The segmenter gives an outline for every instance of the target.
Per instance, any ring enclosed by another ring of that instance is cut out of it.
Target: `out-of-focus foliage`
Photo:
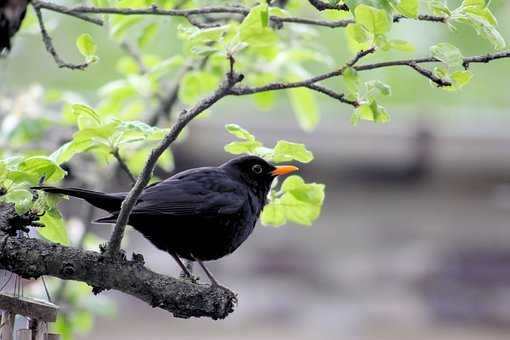
[[[19,90],[20,96],[4,96],[0,102],[0,112],[3,116],[0,132],[0,175],[1,201],[14,203],[18,213],[42,213],[41,221],[46,227],[38,229],[41,236],[53,242],[75,244],[57,207],[60,197],[30,190],[33,185],[58,183],[65,178],[67,164],[91,164],[98,174],[121,158],[135,175],[140,173],[150,152],[182,109],[193,105],[216,88],[230,68],[230,59],[235,60],[234,70],[245,75],[242,86],[259,87],[270,83],[300,81],[322,72],[343,69],[342,76],[324,82],[358,105],[353,108],[334,100],[334,112],[350,111],[352,124],[389,122],[390,115],[384,104],[392,100],[425,101],[427,96],[416,96],[414,86],[407,86],[410,75],[393,68],[391,73],[360,71],[345,64],[360,51],[375,48],[376,52],[365,60],[417,57],[434,57],[441,62],[430,68],[434,75],[452,84],[444,90],[456,91],[468,86],[474,74],[463,68],[463,58],[485,44],[494,50],[503,49],[506,45],[491,7],[498,1],[472,0],[368,0],[324,1],[348,4],[350,11],[317,11],[305,0],[288,0],[283,8],[276,7],[277,1],[246,0],[234,2],[193,0],[184,1],[170,0],[92,0],[89,5],[100,7],[173,9],[178,5],[182,9],[221,5],[241,5],[248,9],[248,15],[218,16],[212,25],[205,17],[193,16],[201,25],[195,26],[184,17],[98,15],[106,24],[101,28],[58,14],[45,13],[46,24],[60,53],[67,58],[91,64],[86,71],[60,71],[41,67],[33,61],[45,59],[42,45],[28,35],[39,34],[37,21],[30,8],[15,46],[33,43],[33,53],[18,56],[24,63],[20,66],[12,61],[7,72],[19,73],[21,67],[31,70],[42,86],[32,86]],[[306,182],[298,176],[291,176],[272,191],[261,218],[265,225],[281,226],[289,221],[309,226],[319,216],[324,199],[325,185]],[[248,97],[260,111],[269,111],[284,100],[293,113],[299,127],[312,133],[322,118],[319,94],[307,88],[299,87],[280,91],[261,92]],[[234,124],[228,124],[227,131],[238,139],[224,147],[230,154],[255,154],[276,163],[293,161],[308,163],[314,158],[305,145],[281,140],[272,148],[266,147],[248,131]],[[101,310],[83,306],[91,291],[73,283],[66,296],[73,309],[58,319],[57,327],[65,339],[92,326],[92,315]],[[346,28],[333,28],[281,22],[278,18],[300,17],[316,20],[353,20]],[[399,26],[436,25],[447,34],[415,37],[400,30]],[[159,160],[158,166],[167,171],[173,170],[173,155],[169,149]],[[420,23],[420,14],[442,16],[445,22]],[[2,86],[13,89],[24,84],[11,74]],[[214,106],[200,117],[205,120],[217,110]],[[469,37],[454,44],[449,37]],[[466,35],[474,31],[479,37]],[[67,7],[76,4],[63,2]],[[398,23],[393,19],[403,16]],[[182,133],[179,142],[187,136]]]

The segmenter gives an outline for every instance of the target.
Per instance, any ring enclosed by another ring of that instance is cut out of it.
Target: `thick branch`
[[[76,64],[68,63],[62,60],[62,59],[56,51],[51,38],[46,29],[40,8],[36,5],[33,5],[38,21],[41,33],[42,39],[47,51],[50,53],[58,67],[62,68],[76,69],[83,70],[91,64],[87,62],[80,64]]]
[[[46,242],[38,239],[13,237],[2,234],[0,238],[0,268],[13,272],[26,278],[37,278],[44,275],[54,276],[66,280],[75,280],[84,282],[100,290],[107,289],[114,289],[141,299],[152,306],[167,310],[175,316],[184,318],[195,317],[209,317],[215,319],[222,319],[232,312],[236,301],[236,295],[228,289],[216,286],[197,285],[156,273],[144,267],[142,260],[130,261],[123,259],[111,259],[97,252],[87,251]]]
[[[184,110],[179,116],[178,120],[174,123],[169,132],[163,139],[156,148],[152,150],[145,166],[132,189],[131,189],[123,203],[112,234],[110,240],[107,251],[110,256],[115,255],[119,251],[121,241],[123,237],[126,225],[128,222],[130,214],[139,196],[151,178],[154,168],[160,155],[170,146],[187,124],[202,112],[207,109],[219,100],[227,95],[232,87],[243,79],[243,75],[234,75],[234,77],[226,77],[215,92],[202,100],[196,105],[188,111]]]

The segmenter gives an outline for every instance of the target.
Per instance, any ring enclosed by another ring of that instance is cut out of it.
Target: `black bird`
[[[202,262],[221,258],[233,252],[249,237],[264,206],[271,184],[276,176],[287,174],[299,170],[294,166],[273,166],[260,157],[252,156],[242,156],[233,159],[217,167],[204,167],[183,171],[165,180],[145,188],[139,198],[127,222],[143,235],[158,248],[169,253],[177,262],[187,277],[193,278],[179,258],[198,262],[213,284],[218,284]],[[33,188],[52,193],[57,193],[82,198],[94,206],[107,211],[112,214],[94,221],[101,223],[114,223],[118,216],[121,204],[128,193],[105,193],[75,188],[61,188],[42,186]]]
[[[27,6],[30,0],[0,0],[0,56],[11,48],[11,44],[10,40],[16,33],[18,31],[25,16]]]

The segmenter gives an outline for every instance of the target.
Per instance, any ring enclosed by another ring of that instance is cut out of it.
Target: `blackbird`
[[[0,56],[11,49],[11,39],[16,33],[18,31],[25,16],[27,6],[30,0],[0,0]]]
[[[191,274],[179,258],[198,262],[213,284],[217,282],[202,262],[219,259],[233,252],[249,237],[264,206],[272,183],[275,177],[297,171],[297,167],[289,165],[283,166],[273,166],[258,156],[241,156],[228,161],[217,167],[205,167],[192,169],[181,172],[165,180],[149,186],[144,189],[132,211],[128,223],[143,235],[158,248],[169,253],[176,261],[187,276],[192,279]],[[42,190],[46,192],[64,194],[84,199],[95,207],[108,211],[111,215],[97,219],[97,223],[115,223],[122,203],[128,193],[105,193],[76,188],[62,188],[42,186],[33,188]]]

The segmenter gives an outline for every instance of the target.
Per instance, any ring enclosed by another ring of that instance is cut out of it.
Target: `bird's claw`
[[[195,284],[198,284],[198,282],[200,278],[198,276],[190,275],[191,276],[185,275],[180,275],[180,278],[185,281]]]

